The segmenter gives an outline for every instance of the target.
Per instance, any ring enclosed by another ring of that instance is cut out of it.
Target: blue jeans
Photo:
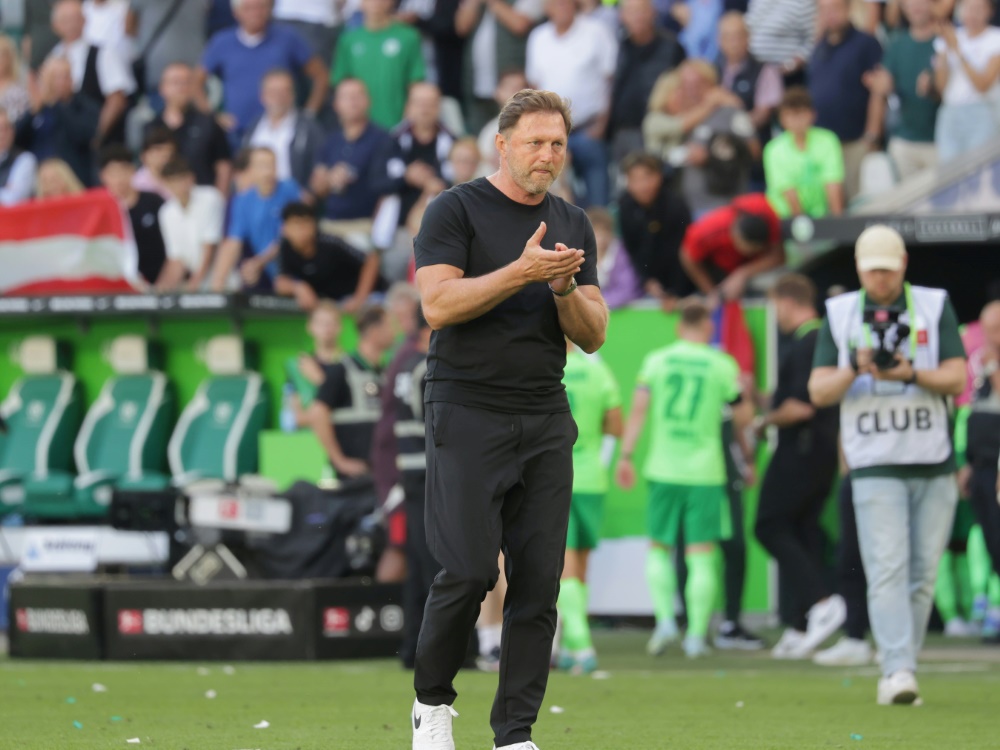
[[[585,200],[577,202],[585,206],[606,206],[609,201],[609,160],[608,147],[605,141],[591,138],[582,128],[571,133],[568,140],[568,145],[572,160],[573,171],[584,181],[586,192]]]
[[[938,164],[944,164],[965,153],[976,149],[988,143],[1000,134],[996,113],[990,104],[984,102],[961,105],[942,105],[938,111],[935,130],[935,140],[938,150]]]
[[[958,494],[954,476],[949,474],[926,479],[856,478],[852,480],[859,544],[867,582],[870,625],[878,647],[883,655],[882,672],[887,677],[900,669],[915,671],[917,655],[923,643],[931,610],[939,561],[951,534]]]

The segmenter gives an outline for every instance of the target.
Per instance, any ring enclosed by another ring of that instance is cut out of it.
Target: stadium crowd
[[[758,232],[742,246],[704,248],[702,244],[736,217],[838,216],[863,189],[863,166],[874,159],[902,179],[979,147],[996,136],[1000,38],[990,0],[904,0],[858,4],[848,0],[759,0],[574,2],[570,0],[404,0],[398,7],[390,0],[51,0],[25,3],[19,42],[0,34],[0,205],[9,206],[104,186],[130,210],[143,280],[156,290],[245,288],[295,296],[307,309],[323,298],[334,298],[353,310],[384,285],[409,278],[413,235],[428,202],[449,186],[493,171],[498,157],[493,142],[499,105],[524,86],[557,90],[571,101],[570,167],[559,182],[558,194],[593,210],[592,219],[603,228],[600,278],[613,307],[646,294],[671,305],[693,289],[739,298],[752,276],[782,263],[781,249]],[[294,249],[282,229],[282,211],[293,202],[311,207],[321,243]],[[740,265],[736,280],[715,288]]]

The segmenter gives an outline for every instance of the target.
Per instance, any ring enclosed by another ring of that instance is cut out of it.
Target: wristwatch
[[[578,285],[574,277],[571,281],[569,285],[563,293],[557,292],[549,284],[550,291],[555,295],[559,297],[566,297],[577,289]]]

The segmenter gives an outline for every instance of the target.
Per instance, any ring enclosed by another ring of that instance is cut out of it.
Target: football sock
[[[947,549],[941,557],[935,589],[935,603],[943,620],[946,624],[958,616],[958,605],[956,593],[956,583],[954,569],[955,555]]]
[[[650,548],[647,558],[646,575],[654,610],[657,626],[675,622],[674,601],[677,584],[676,572],[668,550],[655,545]]]
[[[710,621],[717,595],[717,574],[713,553],[694,553],[685,555],[689,573],[685,591],[688,613],[688,635],[703,638],[707,635]]]
[[[560,592],[557,604],[558,611],[563,620],[561,647],[564,651],[575,653],[592,647],[587,618],[587,587],[578,579],[563,579],[560,584]]]

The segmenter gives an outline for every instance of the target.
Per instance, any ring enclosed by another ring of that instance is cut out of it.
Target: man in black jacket
[[[612,158],[617,162],[630,152],[643,149],[641,127],[653,86],[660,75],[676,67],[685,59],[685,51],[671,32],[659,28],[656,22],[656,12],[651,0],[622,0],[620,14],[621,22],[627,34],[621,42],[612,90],[608,136],[612,146]]]
[[[687,227],[691,221],[690,211],[683,199],[672,191],[664,178],[662,161],[655,156],[643,153],[632,153],[621,164],[627,180],[627,187],[619,202],[619,219],[624,245],[646,294],[660,301],[666,310],[673,309],[677,300],[693,292],[694,288],[680,264],[680,249]]]

